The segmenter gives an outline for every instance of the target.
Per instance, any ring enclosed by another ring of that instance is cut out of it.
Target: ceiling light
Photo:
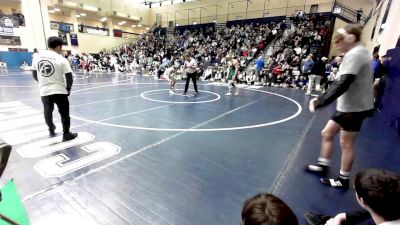
[[[217,23],[217,19],[216,21],[214,18],[213,23]]]
[[[76,15],[77,18],[82,17],[80,15]]]
[[[148,28],[144,28],[147,30],[151,29],[147,27]]]
[[[138,27],[135,25],[131,25],[131,27],[136,28],[134,27]]]
[[[139,27],[140,27],[144,26],[141,24],[136,25]]]
[[[179,24],[176,24],[176,26],[179,26]]]
[[[197,23],[198,22],[193,22],[193,25],[196,25]]]
[[[80,16],[86,16],[88,14],[84,13],[80,13]]]
[[[61,11],[59,8],[54,8],[54,11],[58,12]]]
[[[50,10],[47,12],[51,13],[55,13],[55,11],[54,10]]]

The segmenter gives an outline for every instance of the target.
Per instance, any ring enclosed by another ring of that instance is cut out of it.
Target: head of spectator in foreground
[[[361,39],[362,31],[362,27],[356,24],[349,24],[342,28],[338,29],[335,33],[333,39],[335,44],[337,48],[341,53],[345,53],[360,43]]]
[[[292,210],[280,199],[272,194],[264,193],[260,193],[249,199],[245,201],[242,211],[242,225],[299,225],[296,217]]]
[[[389,221],[400,220],[400,176],[390,171],[379,169],[368,169],[358,173],[355,178],[354,185],[356,193],[356,197],[359,204],[370,213],[376,224],[378,224]]]
[[[379,60],[379,52],[378,51],[374,51],[372,55],[374,60]]]
[[[61,55],[62,51],[63,40],[59,37],[51,36],[53,37],[49,37],[47,41],[48,48],[53,51],[57,52],[59,55],[60,53]]]

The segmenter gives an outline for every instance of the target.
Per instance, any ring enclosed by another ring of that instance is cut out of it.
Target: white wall
[[[268,12],[265,16],[270,17],[274,16],[291,15],[297,11],[301,10],[309,13],[311,5],[318,4],[318,12],[330,12],[333,6],[334,0],[253,0],[247,5],[247,1],[221,0],[217,1],[211,0],[203,0],[199,1],[196,1],[160,7],[156,6],[150,10],[150,24],[154,23],[156,19],[156,14],[162,14],[163,26],[167,26],[167,13],[169,21],[174,21],[176,16],[177,23],[184,25],[188,23],[188,18],[186,9],[194,9],[190,11],[189,20],[190,25],[194,21],[199,22],[200,10],[194,8],[205,7],[202,11],[202,23],[207,22],[212,22],[215,17],[217,21],[224,22],[228,20],[235,20],[239,15],[242,19],[246,19],[246,8],[248,9],[247,18],[258,18],[263,17],[263,11]],[[354,0],[358,3],[363,4],[371,0]],[[342,1],[351,7],[356,7],[349,1]],[[218,4],[217,11],[218,16],[216,18],[216,5]],[[356,5],[359,9],[362,6]]]
[[[400,33],[400,26],[398,25],[398,21],[400,9],[400,1],[396,0],[392,0],[392,2],[388,16],[386,22],[386,27],[381,33],[379,32],[382,22],[389,0],[382,0],[383,2],[381,6],[373,15],[364,28],[363,35],[363,39],[364,43],[366,43],[368,48],[372,51],[374,47],[380,45],[379,55],[384,55],[388,49],[394,48],[398,40]],[[375,34],[372,40],[371,35],[373,31],[376,22]]]
[[[112,37],[107,36],[107,37],[90,34],[82,33],[78,33],[79,50],[82,54],[83,52],[88,53],[97,53],[101,50],[104,49],[108,49],[119,46],[120,45],[128,42],[133,39],[122,38]],[[73,51],[78,49],[75,48]],[[64,49],[69,49],[65,47]],[[71,49],[73,49],[72,46]]]
[[[336,18],[335,22],[334,31],[338,30],[338,29],[343,27],[347,25],[348,23],[339,18]],[[339,54],[337,50],[333,41],[333,39],[332,37],[331,44],[329,53],[329,57],[327,58],[331,58],[333,56],[338,56]]]

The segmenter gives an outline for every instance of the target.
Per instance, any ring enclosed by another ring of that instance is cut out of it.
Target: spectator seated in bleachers
[[[30,71],[31,69],[31,65],[30,67],[26,61],[24,61],[22,65],[20,67],[21,70],[26,71]]]
[[[256,81],[256,75],[254,71],[251,71],[249,75],[248,73],[246,76],[246,84],[249,85],[254,85]]]
[[[307,81],[303,75],[301,75],[293,82],[295,82],[295,86],[297,89],[301,89],[306,90],[307,86]]]
[[[210,66],[208,66],[206,70],[205,70],[201,79],[204,81],[207,80],[211,80],[213,73],[212,67]]]

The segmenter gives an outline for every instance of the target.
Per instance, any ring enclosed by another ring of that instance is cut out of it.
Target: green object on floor
[[[11,180],[1,189],[2,199],[0,203],[0,214],[1,214],[9,218],[19,224],[24,225],[29,225],[29,220],[26,212],[18,193],[15,184],[13,180]],[[11,225],[3,219],[0,220],[0,225]]]

